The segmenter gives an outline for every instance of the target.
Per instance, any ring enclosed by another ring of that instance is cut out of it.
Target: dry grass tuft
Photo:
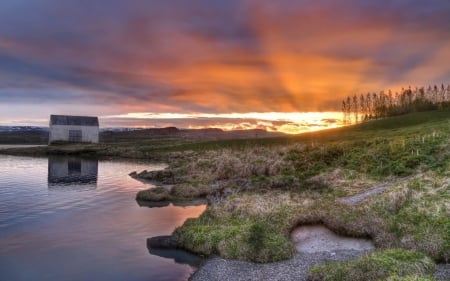
[[[197,198],[204,197],[210,193],[210,187],[204,184],[199,184],[195,186],[191,185],[181,184],[177,185],[175,185],[171,190],[170,194],[172,198],[177,198],[181,200],[193,198]]]

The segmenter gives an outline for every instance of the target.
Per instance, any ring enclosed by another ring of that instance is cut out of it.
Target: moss
[[[425,276],[434,273],[435,269],[435,265],[433,261],[424,254],[412,251],[408,251],[403,249],[387,249],[389,250],[379,251],[367,254],[355,260],[347,262],[337,262],[313,267],[308,274],[308,280],[311,281],[370,281],[385,280],[389,278],[393,280],[407,280],[412,276]]]
[[[226,258],[244,260],[256,262],[269,262],[287,259],[293,256],[295,250],[288,236],[280,232],[277,226],[269,223],[256,216],[243,218],[236,216],[232,216],[218,217],[214,211],[208,210],[197,219],[193,219],[187,220],[183,226],[175,230],[174,234],[178,239],[180,246],[191,251],[205,255],[216,254]]]

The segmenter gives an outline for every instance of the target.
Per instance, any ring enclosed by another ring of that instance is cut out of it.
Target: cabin
[[[57,141],[78,142],[82,142],[99,143],[99,124],[98,117],[80,116],[54,115],[50,115],[49,132],[49,144]]]

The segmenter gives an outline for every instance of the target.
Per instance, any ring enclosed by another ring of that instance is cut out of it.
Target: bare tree
[[[357,123],[363,115],[365,120],[369,119],[408,113],[408,112],[430,110],[434,110],[440,108],[450,108],[450,84],[446,85],[442,84],[440,86],[414,87],[401,88],[401,92],[395,92],[394,95],[390,89],[387,93],[383,91],[364,94],[349,96],[342,101],[342,111],[344,115],[344,119],[346,123],[351,123],[352,119]]]

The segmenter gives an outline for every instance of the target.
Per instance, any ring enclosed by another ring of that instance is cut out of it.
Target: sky
[[[127,126],[156,127],[174,126],[186,128],[217,127],[225,129],[243,129],[258,128],[292,133],[339,125],[341,100],[350,95],[390,89],[394,91],[407,86],[423,86],[450,83],[450,0],[400,0],[384,1],[344,0],[338,1],[308,0],[106,0],[1,0],[0,5],[0,125],[47,125],[50,114],[84,115],[99,116],[102,127]]]

